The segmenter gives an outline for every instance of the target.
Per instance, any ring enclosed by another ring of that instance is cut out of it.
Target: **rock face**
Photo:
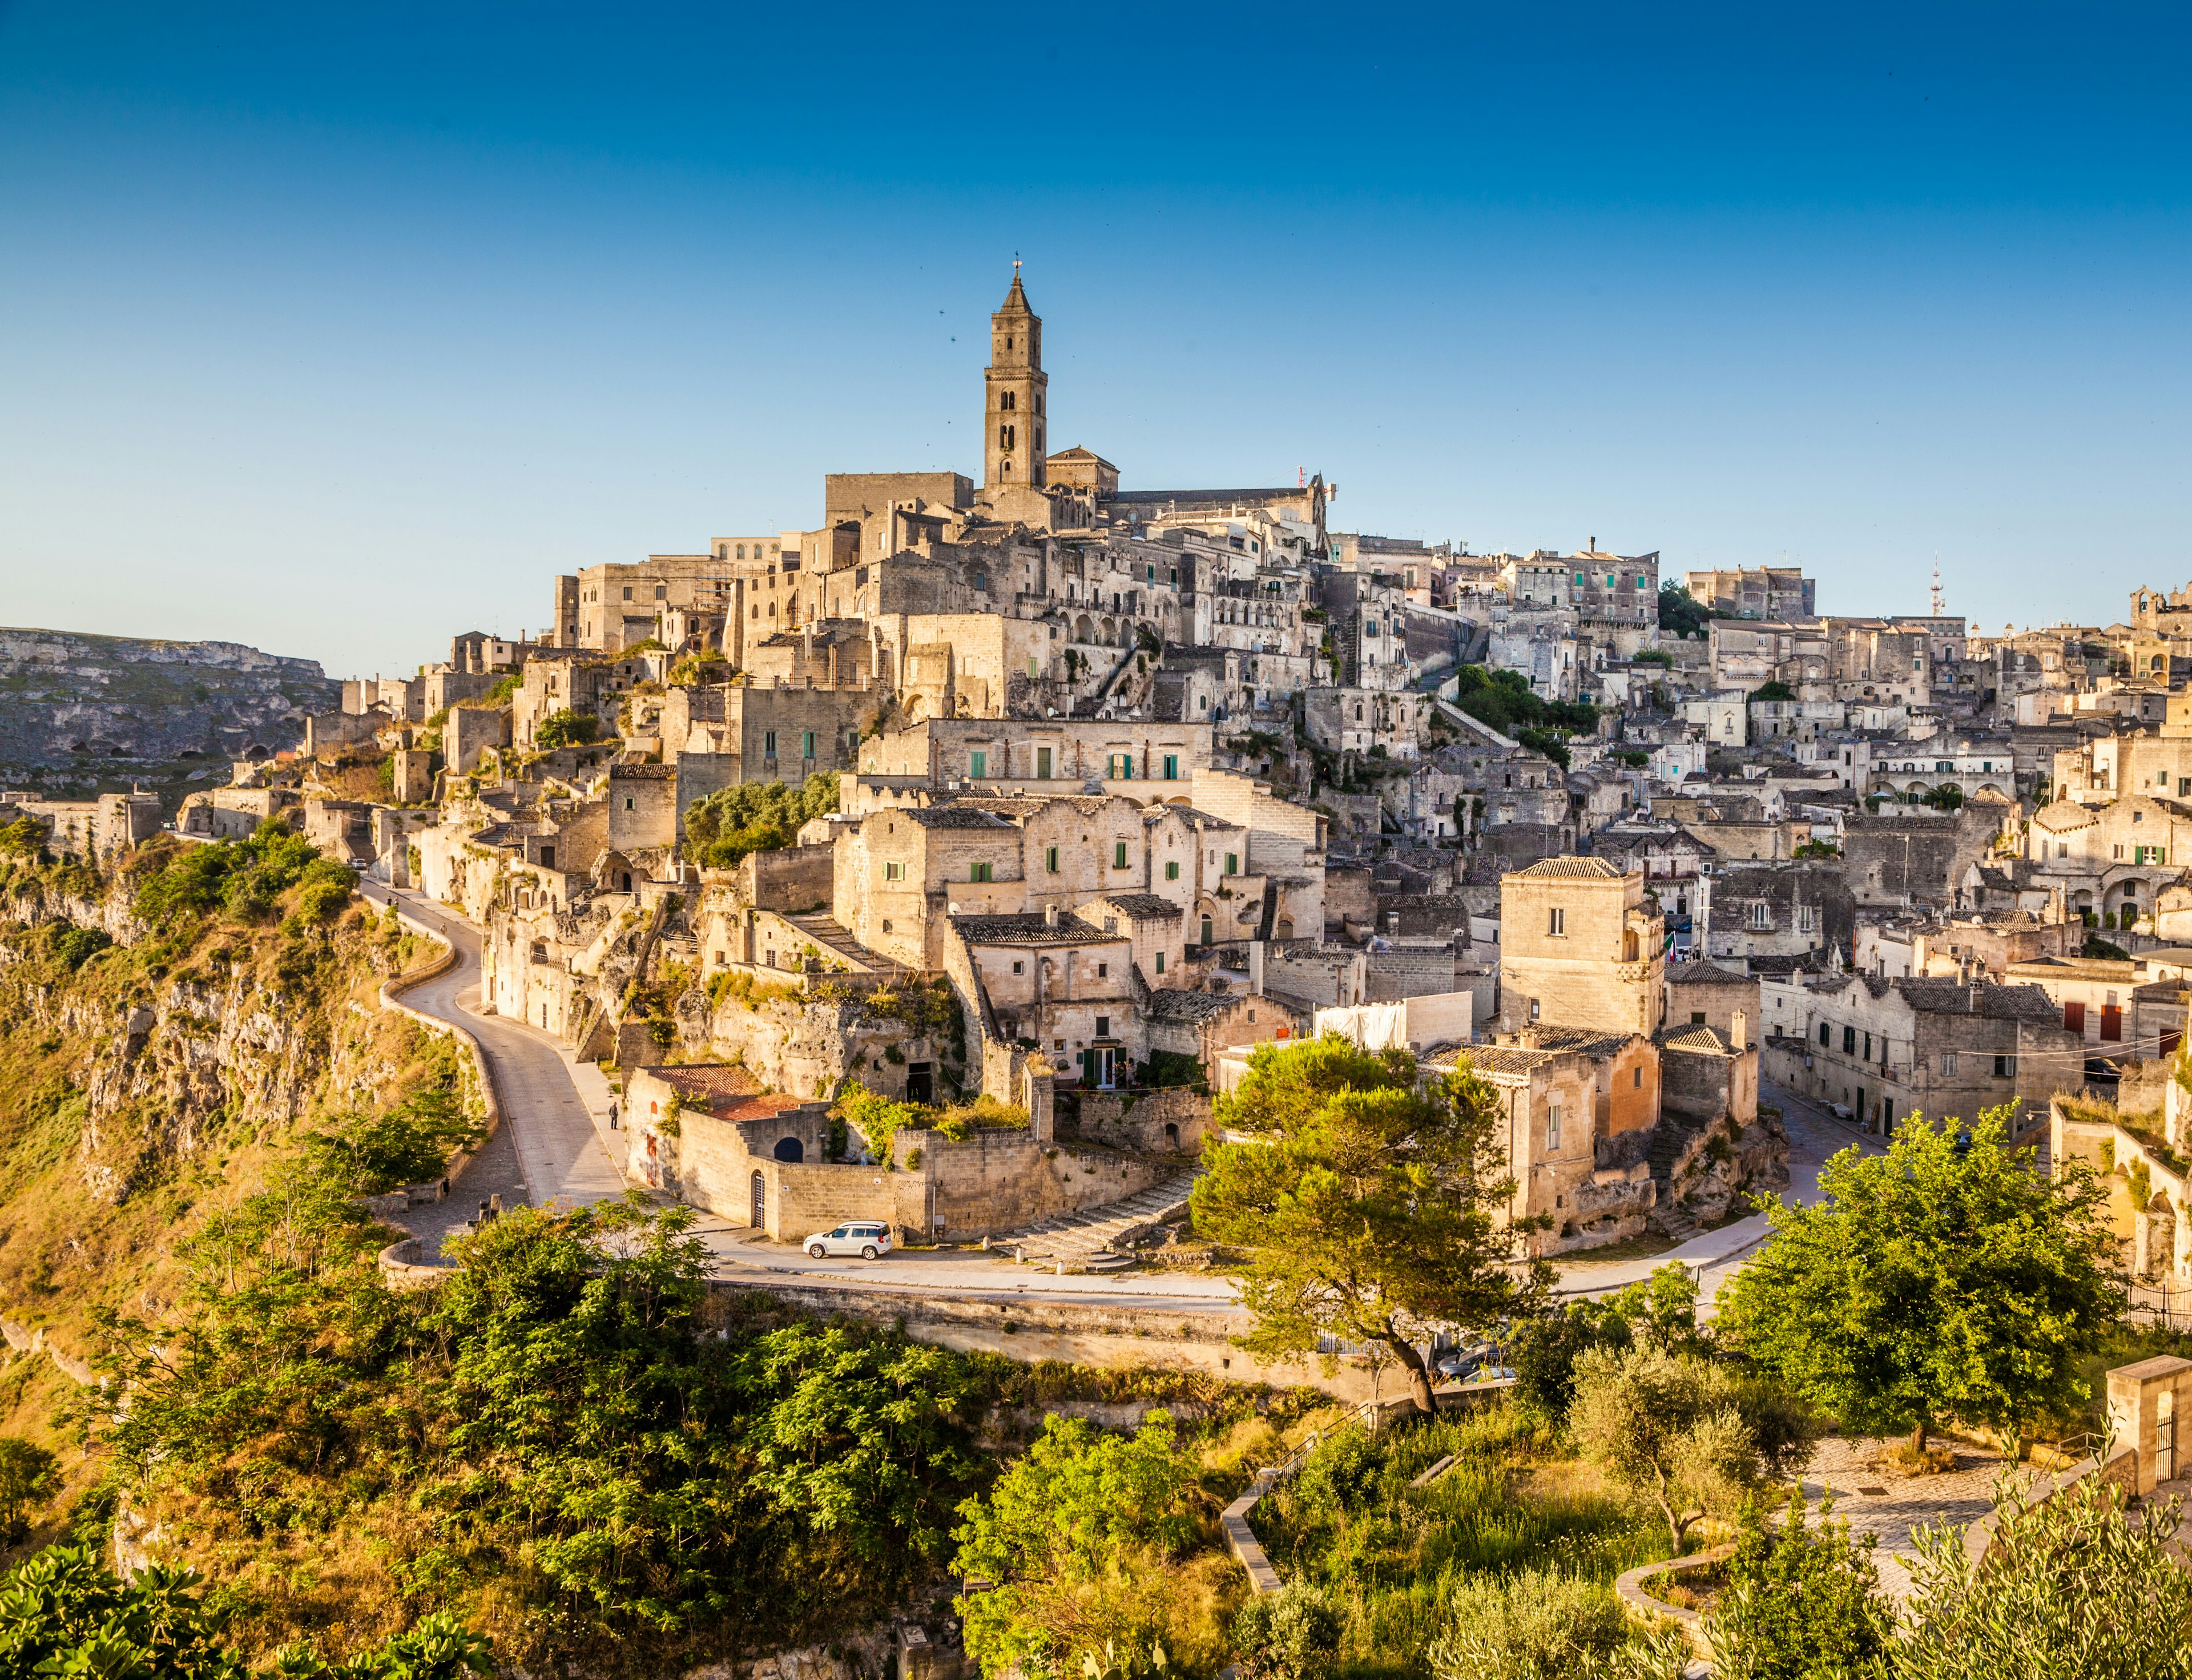
[[[191,774],[184,759],[203,758],[206,780],[225,781],[227,761],[257,746],[264,755],[298,745],[306,714],[335,710],[341,691],[315,661],[272,656],[241,644],[144,640],[0,627],[0,783],[20,787],[66,784],[88,791],[93,783],[125,785],[132,776],[170,779]]]

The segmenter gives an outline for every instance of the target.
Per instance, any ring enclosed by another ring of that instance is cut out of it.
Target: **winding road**
[[[593,1065],[577,1060],[552,1035],[512,1019],[477,1012],[482,969],[480,934],[465,919],[414,891],[394,890],[368,882],[360,889],[376,903],[394,902],[406,918],[448,941],[458,960],[445,972],[400,994],[402,1002],[427,1016],[460,1027],[477,1037],[490,1065],[505,1122],[456,1180],[448,1201],[411,1209],[402,1223],[420,1237],[427,1263],[437,1260],[442,1238],[475,1216],[481,1204],[499,1195],[503,1206],[582,1205],[621,1195],[625,1186],[613,1153],[622,1134],[608,1130],[608,1112],[613,1098],[607,1080]]]

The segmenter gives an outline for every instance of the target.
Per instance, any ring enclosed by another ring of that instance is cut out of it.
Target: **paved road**
[[[1709,1317],[1718,1287],[1767,1236],[1770,1227],[1765,1214],[1756,1214],[1715,1231],[1704,1233],[1663,1254],[1641,1260],[1607,1263],[1579,1259],[1561,1268],[1563,1290],[1594,1296],[1642,1279],[1669,1261],[1681,1261],[1699,1272],[1703,1309]],[[1790,1182],[1785,1198],[1807,1205],[1819,1201],[1818,1173],[1833,1154],[1853,1145],[1867,1154],[1883,1152],[1886,1145],[1807,1098],[1761,1079],[1759,1101],[1780,1109],[1790,1142]]]
[[[481,974],[481,935],[465,920],[417,893],[366,883],[366,894],[384,904],[392,897],[405,915],[448,939],[459,958],[448,971],[402,994],[402,1001],[425,1015],[460,1026],[477,1036],[493,1068],[505,1124],[458,1180],[447,1203],[413,1210],[405,1221],[438,1256],[440,1239],[474,1214],[479,1203],[499,1193],[505,1206],[589,1203],[622,1194],[625,1186],[609,1151],[622,1134],[607,1130],[608,1086],[597,1069],[575,1060],[552,1035],[511,1019],[477,1014]]]

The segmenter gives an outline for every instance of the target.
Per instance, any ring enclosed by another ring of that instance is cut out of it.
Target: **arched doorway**
[[[800,1140],[795,1137],[785,1137],[779,1140],[773,1151],[773,1158],[780,1162],[797,1163],[803,1162],[803,1146]]]
[[[767,1180],[764,1174],[757,1169],[752,1173],[751,1179],[751,1225],[756,1228],[764,1227],[767,1223]]]

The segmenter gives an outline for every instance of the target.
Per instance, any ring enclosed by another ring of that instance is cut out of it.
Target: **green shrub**
[[[1250,1597],[1237,1616],[1231,1629],[1243,1680],[1328,1680],[1334,1670],[1342,1625],[1326,1593],[1314,1586],[1298,1580],[1283,1585],[1277,1591]]]
[[[1846,1523],[1829,1520],[1825,1508],[1817,1527],[1807,1527],[1801,1491],[1791,1494],[1784,1523],[1776,1530],[1755,1505],[1742,1511],[1735,1554],[1727,1566],[1727,1584],[1707,1627],[1721,1680],[1841,1680],[1841,1677],[1881,1673],[1880,1659],[1890,1649],[1893,1614],[1875,1594],[1878,1575],[1870,1558],[1874,1537],[1852,1544]]]
[[[795,843],[797,830],[810,820],[838,809],[837,778],[834,773],[820,772],[808,777],[803,786],[796,789],[782,781],[749,783],[717,791],[694,803],[685,813],[686,855],[703,867],[732,868],[753,852],[785,849]]]
[[[566,708],[552,712],[534,728],[534,745],[542,751],[551,751],[568,746],[592,744],[597,738],[600,727],[599,717]]]

